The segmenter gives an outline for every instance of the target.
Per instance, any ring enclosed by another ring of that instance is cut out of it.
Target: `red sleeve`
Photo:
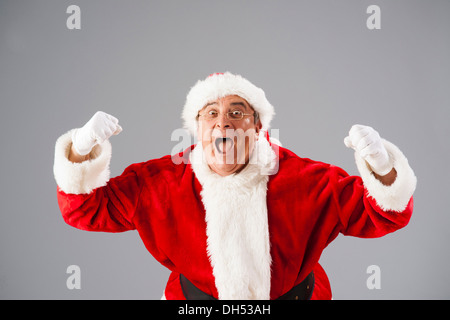
[[[360,176],[349,176],[341,168],[333,167],[336,176],[333,193],[337,204],[340,222],[342,226],[341,234],[365,238],[371,238],[380,237],[397,230],[407,225],[411,217],[413,209],[413,198],[411,197],[405,208],[401,211],[394,211],[383,209],[378,205],[377,200],[369,195]]]
[[[120,176],[110,179],[105,186],[97,188],[92,191],[88,194],[67,194],[58,187],[57,192],[58,202],[64,221],[74,227],[82,230],[91,231],[114,232],[121,232],[136,229],[132,221],[138,204],[141,187],[138,176],[138,165],[135,164],[128,167]]]

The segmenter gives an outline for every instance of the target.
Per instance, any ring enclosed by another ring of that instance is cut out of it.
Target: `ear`
[[[260,120],[258,120],[258,122],[255,126],[256,133],[259,134],[260,131],[262,127],[262,124]]]

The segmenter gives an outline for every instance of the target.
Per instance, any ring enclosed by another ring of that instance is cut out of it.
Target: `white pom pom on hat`
[[[196,136],[198,125],[197,114],[207,103],[229,95],[237,95],[246,100],[259,115],[263,131],[267,131],[270,127],[270,123],[275,113],[273,107],[266,98],[264,91],[253,84],[242,76],[233,74],[229,72],[223,73],[216,73],[209,75],[205,80],[200,80],[192,87],[187,96],[182,115],[184,126],[193,136]]]

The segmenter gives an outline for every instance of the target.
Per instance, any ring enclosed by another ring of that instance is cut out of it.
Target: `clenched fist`
[[[343,140],[346,146],[355,150],[370,166],[375,173],[381,176],[388,174],[393,168],[393,164],[378,132],[369,126],[359,125],[354,125],[350,130],[348,136]]]
[[[89,154],[95,145],[101,143],[109,138],[113,135],[119,134],[122,130],[121,126],[118,123],[118,119],[102,111],[97,111],[94,115],[82,128],[75,129],[72,134],[72,146],[78,154],[83,156]]]

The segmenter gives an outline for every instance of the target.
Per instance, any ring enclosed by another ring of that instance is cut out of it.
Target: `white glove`
[[[346,146],[355,150],[370,166],[375,173],[381,176],[383,176],[390,172],[393,168],[392,162],[386,149],[384,146],[379,134],[372,128],[368,126],[358,125],[354,125],[349,132],[349,135],[343,140]]]
[[[122,130],[121,126],[118,123],[118,119],[108,114],[98,110],[94,115],[82,128],[75,129],[72,133],[72,144],[78,154],[83,155],[89,154],[95,145],[103,142],[112,136],[119,134]]]

